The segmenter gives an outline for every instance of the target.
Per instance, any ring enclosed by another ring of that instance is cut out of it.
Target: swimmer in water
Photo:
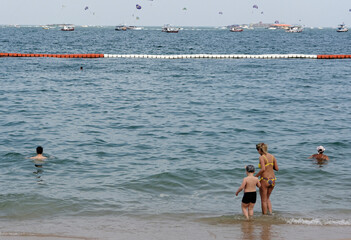
[[[318,146],[317,148],[318,154],[314,154],[309,157],[309,159],[313,159],[312,158],[317,160],[318,162],[322,162],[330,160],[329,159],[329,157],[328,156],[323,154],[325,150],[326,149],[322,146]]]
[[[36,149],[37,155],[33,157],[29,158],[33,160],[34,160],[35,166],[36,167],[40,167],[40,169],[43,165],[45,159],[47,159],[47,157],[43,156],[43,148],[40,146],[39,145]]]
[[[36,149],[36,151],[37,155],[33,157],[29,158],[31,159],[38,160],[44,160],[48,158],[44,156],[43,155],[43,148],[40,146],[39,145]]]

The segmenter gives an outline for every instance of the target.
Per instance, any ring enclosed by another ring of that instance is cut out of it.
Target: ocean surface
[[[261,142],[267,143],[269,152],[276,156],[280,170],[276,172],[277,184],[272,194],[273,216],[261,216],[259,196],[255,209],[255,222],[273,229],[273,235],[266,239],[291,239],[296,229],[310,229],[311,234],[301,235],[301,239],[315,239],[314,227],[336,228],[342,239],[351,234],[351,160],[351,60],[283,59],[69,59],[47,58],[0,58],[0,236],[44,237],[40,233],[59,240],[60,234],[78,235],[85,239],[100,231],[104,239],[114,239],[114,233],[129,229],[131,235],[123,235],[125,239],[142,239],[142,232],[151,239],[159,239],[150,233],[168,223],[179,224],[189,231],[190,237],[178,229],[173,229],[173,240],[178,236],[211,239],[212,235],[196,235],[198,229],[209,227],[214,232],[221,228],[222,235],[216,235],[219,240],[233,228],[249,231],[241,212],[242,193],[236,198],[235,193],[245,175],[244,165],[251,164],[257,166],[259,156],[254,146]],[[113,27],[76,27],[75,32],[61,32],[58,28],[47,30],[37,27],[0,27],[0,52],[67,54],[72,53],[141,54],[351,54],[351,33],[337,33],[335,29],[306,29],[301,33],[287,33],[281,30],[253,29],[238,33],[212,28],[185,28],[177,34],[165,34],[158,28],[148,28],[138,31],[117,32]],[[327,163],[319,164],[308,158],[322,144],[331,160]],[[40,145],[44,147],[44,155],[49,157],[39,169],[29,157],[35,156],[35,148]],[[285,225],[284,235],[276,235],[275,229]],[[70,226],[83,226],[78,233],[68,230]],[[161,227],[160,232],[166,236],[170,229]],[[134,235],[133,227],[143,230]],[[322,234],[318,239],[333,239]],[[158,223],[148,228],[145,223]],[[47,226],[43,228],[32,228],[39,225]],[[120,231],[114,228],[117,221]],[[255,233],[249,239],[257,239]]]

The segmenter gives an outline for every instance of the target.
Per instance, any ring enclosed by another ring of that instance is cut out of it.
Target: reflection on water
[[[241,235],[240,239],[249,240],[255,240],[259,239],[264,240],[278,239],[282,239],[278,232],[274,230],[277,226],[287,223],[280,218],[273,215],[267,216],[254,216],[254,219],[247,220],[241,215],[233,215],[231,216],[227,216],[213,217],[198,219],[201,221],[213,225],[240,226],[241,231]]]
[[[325,165],[327,165],[329,161],[324,159],[314,159],[313,161],[313,165],[314,164],[321,168],[322,167]]]
[[[251,240],[258,239],[256,235],[254,233],[254,225],[253,220],[248,220],[250,221],[246,221],[242,222],[241,226],[242,238],[242,239],[247,240]]]
[[[261,227],[261,238],[259,239],[264,240],[268,240],[272,239],[272,230],[271,232],[272,225],[270,224],[262,224]]]
[[[242,239],[249,240],[255,240],[259,239],[264,240],[271,240],[273,236],[278,239],[280,237],[274,235],[277,235],[272,232],[272,224],[268,222],[264,223],[262,222],[258,223],[253,220],[248,220],[250,221],[243,221],[241,224]]]
[[[43,160],[34,160],[34,165],[36,170],[33,172],[35,175],[38,183],[42,183],[43,182],[43,178],[42,178],[44,170],[43,168],[45,161]]]

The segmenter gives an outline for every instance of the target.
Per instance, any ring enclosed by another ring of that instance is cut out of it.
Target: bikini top
[[[265,161],[266,162],[268,162],[264,165],[266,166],[270,165],[274,166],[274,161],[270,163],[266,157],[265,155],[261,155],[264,157]],[[261,168],[261,164],[259,162],[258,167]]]

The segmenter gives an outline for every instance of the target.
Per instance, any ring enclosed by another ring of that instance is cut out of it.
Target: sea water
[[[23,222],[32,226],[51,222],[55,226],[90,226],[80,230],[80,235],[87,237],[97,220],[113,233],[113,221],[137,228],[150,221],[155,223],[155,229],[169,221],[189,227],[188,222],[195,224],[218,224],[242,226],[241,195],[235,197],[235,193],[245,175],[245,164],[257,165],[259,156],[255,148],[256,143],[265,142],[278,161],[277,183],[271,197],[274,215],[267,219],[261,216],[259,196],[255,209],[256,222],[274,224],[268,226],[328,226],[350,231],[351,223],[350,163],[351,147],[351,60],[283,59],[69,59],[47,58],[0,58],[0,219],[2,232],[41,232],[39,228],[31,231],[23,228]],[[117,32],[113,27],[97,28],[78,28],[73,32],[61,32],[58,28],[47,30],[36,27],[1,27],[0,32],[0,52],[68,54],[74,53],[135,54],[351,54],[350,33],[338,33],[333,29],[309,29],[297,34],[276,30],[257,29],[236,33],[211,28],[185,29],[177,34],[162,33],[159,28],[150,28],[139,31]],[[322,144],[331,160],[325,164],[317,164],[309,158]],[[35,155],[35,148],[40,145],[44,147],[44,155],[48,157],[42,167],[36,167],[30,157]],[[173,240],[180,233],[174,230]],[[193,234],[193,238],[204,236]],[[53,234],[61,231],[51,230]]]

